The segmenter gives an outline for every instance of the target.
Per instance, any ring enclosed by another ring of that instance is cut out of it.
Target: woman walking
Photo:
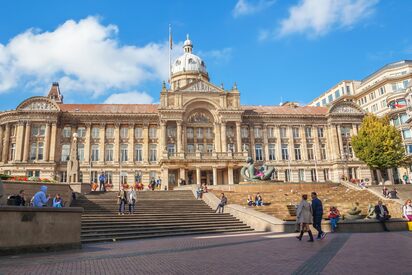
[[[125,204],[127,200],[127,196],[126,192],[123,187],[124,186],[121,186],[121,190],[119,190],[118,197],[119,211],[118,215],[124,215],[125,208]]]
[[[136,199],[137,201],[137,195],[135,187],[134,188],[133,186],[131,191],[129,191],[128,198],[129,210],[129,214],[134,214]]]
[[[300,234],[297,238],[300,242],[301,240],[305,230],[307,231],[310,238],[307,242],[312,242],[314,241],[312,233],[310,229],[309,225],[313,223],[313,221],[312,208],[310,204],[307,200],[307,194],[303,194],[305,195],[302,195],[302,199],[297,209],[297,222],[300,226]]]
[[[408,219],[408,221],[412,221],[412,208],[411,201],[409,198],[405,203],[402,210],[403,210],[403,214],[404,218]]]

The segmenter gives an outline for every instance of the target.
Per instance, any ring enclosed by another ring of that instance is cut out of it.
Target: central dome
[[[203,73],[207,74],[206,67],[204,62],[201,58],[196,55],[195,56],[192,52],[193,46],[192,42],[189,38],[189,35],[187,35],[187,38],[183,45],[184,53],[183,55],[179,57],[174,61],[172,65],[171,70],[172,75],[177,73],[184,72],[194,72]]]

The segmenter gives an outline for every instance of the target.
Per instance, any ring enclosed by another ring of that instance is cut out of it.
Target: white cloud
[[[201,51],[198,53],[201,58],[206,58],[207,60],[217,64],[227,63],[232,57],[233,48],[227,47],[220,50]]]
[[[97,17],[88,17],[79,21],[69,20],[52,31],[41,32],[34,29],[30,29],[12,38],[7,45],[0,44],[0,93],[5,92],[20,85],[29,86],[34,88],[39,86],[48,87],[52,81],[60,81],[63,92],[78,91],[85,92],[94,96],[99,96],[111,89],[124,89],[128,90],[148,80],[167,80],[168,74],[168,44],[165,38],[165,43],[150,43],[141,47],[120,44],[117,38],[118,28],[114,25],[102,25]]]
[[[150,104],[154,102],[154,100],[150,95],[145,92],[144,92],[130,91],[132,92],[120,93],[115,93],[110,95],[104,102],[106,104]]]
[[[249,2],[251,1],[245,0],[238,0],[233,10],[233,17],[237,17],[245,15],[249,15],[254,14],[263,10],[271,6],[275,3],[275,0],[260,0],[254,3]]]
[[[278,35],[283,36],[295,33],[305,33],[311,36],[318,36],[326,34],[333,28],[346,27],[352,26],[359,21],[370,15],[374,12],[374,8],[379,1],[380,0],[301,0],[299,4],[292,6],[289,10],[289,17],[282,21]]]

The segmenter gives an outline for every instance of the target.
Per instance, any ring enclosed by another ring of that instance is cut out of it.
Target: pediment
[[[362,109],[359,106],[352,102],[341,102],[343,103],[339,103],[332,106],[329,111],[329,114],[354,114],[363,115],[364,113]]]
[[[45,97],[32,97],[22,102],[16,109],[17,110],[32,111],[59,111],[60,109],[56,103]]]
[[[208,82],[206,82],[202,80],[197,80],[197,81],[190,83],[178,90],[185,92],[222,92],[225,91],[221,88]]]

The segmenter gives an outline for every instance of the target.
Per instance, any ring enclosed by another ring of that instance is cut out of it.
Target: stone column
[[[337,145],[337,138],[334,133],[335,133],[334,128],[336,126],[332,125],[330,125],[327,127],[328,135],[328,142],[327,142],[329,150],[329,156],[331,159],[332,160],[336,160],[337,158],[337,153],[336,153],[339,147]]]
[[[21,162],[22,160],[22,156],[24,141],[23,137],[24,131],[24,124],[23,122],[19,122],[17,127],[16,144],[16,156],[15,161],[17,162]]]
[[[268,140],[267,129],[267,125],[265,124],[264,123],[262,132],[263,136],[263,143],[264,161],[268,161],[269,159],[269,155]]]
[[[300,126],[299,130],[301,139],[301,159],[304,160],[308,160],[307,149],[307,139],[304,126]],[[315,155],[315,150],[314,153]],[[314,151],[314,148],[313,149]]]
[[[250,144],[249,151],[250,151],[249,154],[253,159],[254,160],[256,159],[255,142],[254,129],[254,125],[252,124],[250,124],[249,135]]]
[[[234,167],[228,167],[228,183],[229,185],[233,185],[234,183],[233,168]]]
[[[5,133],[3,143],[3,150],[2,155],[3,163],[7,163],[8,161],[9,142],[10,140],[10,123],[7,123],[5,127]]]
[[[183,151],[182,148],[182,123],[181,121],[177,121],[176,124],[177,124],[177,128],[176,139],[177,137],[176,143],[176,147],[177,153],[181,153]]]
[[[186,173],[184,168],[180,168],[179,171],[179,175],[178,186],[180,186],[180,179],[182,179],[186,180]]]
[[[91,138],[91,132],[92,126],[89,122],[89,124],[86,124],[86,133],[84,147],[84,163],[89,164],[90,164],[90,156]]]
[[[282,140],[281,142],[280,131],[280,127],[278,126],[275,127],[276,130],[274,130],[278,133],[277,136],[279,138],[276,138],[276,145],[275,149],[276,159],[277,161],[281,161],[282,159],[281,148]]]
[[[157,152],[158,158],[158,160],[159,162],[161,158],[162,160],[163,154],[166,150],[166,122],[162,121],[160,123],[160,128],[159,147]]]
[[[241,124],[240,122],[236,122],[236,135],[237,147],[237,151],[238,153],[242,152],[242,147],[241,130]]]
[[[56,145],[57,131],[57,125],[54,121],[51,126],[51,131],[50,146],[49,157],[49,161],[54,162],[55,160]]]
[[[100,163],[104,163],[105,161],[105,130],[106,126],[103,122],[100,126],[99,139],[99,161]]]
[[[337,132],[339,144],[339,154],[340,152],[339,157],[340,159],[344,159],[343,152],[344,154],[343,145],[343,140],[342,136],[341,127],[339,124],[337,127]]]
[[[3,145],[4,139],[3,141],[3,136],[4,130],[3,132],[3,127],[4,126],[0,125],[0,162],[4,161],[3,160]]]
[[[201,184],[201,171],[199,167],[196,167],[196,184],[199,185]]]
[[[160,188],[162,189],[160,190],[164,190],[164,186],[167,186],[167,190],[169,190],[169,181],[168,168],[163,168],[162,175],[162,183]]]
[[[24,141],[24,147],[23,158],[23,162],[27,162],[29,158],[31,144],[30,146],[31,125],[30,122],[26,122],[26,127]]]
[[[213,167],[213,185],[217,185],[217,168],[215,167]]]
[[[134,157],[135,159],[134,152],[135,154],[134,145],[134,139],[135,141],[134,132],[134,124],[130,124],[129,126],[128,135],[129,133],[128,142],[128,162],[130,163],[134,163]]]
[[[227,152],[227,145],[226,141],[227,143],[226,130],[226,122],[222,122],[221,125],[221,152]]]
[[[44,150],[44,161],[48,162],[50,158],[49,156],[50,154],[50,133],[51,135],[50,123],[46,123],[45,135]]]
[[[121,160],[119,159],[120,155],[120,124],[115,124],[114,131],[114,142],[113,159],[115,163],[117,163]]]
[[[147,164],[149,161],[149,136],[148,138],[149,132],[149,126],[148,124],[144,124],[143,127],[143,162]]]
[[[215,123],[214,126],[215,142],[215,151],[218,152],[222,152],[221,143],[221,138],[220,127],[219,123]]]

